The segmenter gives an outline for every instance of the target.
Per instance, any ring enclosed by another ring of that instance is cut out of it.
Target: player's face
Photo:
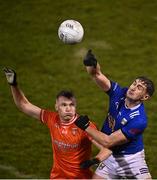
[[[67,122],[69,121],[75,116],[76,112],[76,102],[75,98],[68,99],[68,98],[62,96],[60,97],[56,100],[56,110],[57,110],[59,114],[60,120],[66,122],[67,120]]]
[[[127,92],[126,97],[131,100],[134,101],[141,101],[146,100],[149,98],[149,94],[148,96],[146,89],[146,86],[143,81],[142,81],[138,79],[136,79],[130,86]]]

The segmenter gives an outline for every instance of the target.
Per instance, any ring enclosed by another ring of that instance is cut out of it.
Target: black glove
[[[6,77],[7,80],[10,85],[15,86],[17,85],[16,76],[16,72],[13,70],[5,67],[3,70],[4,70]]]
[[[90,123],[89,119],[87,115],[83,116],[81,116],[76,119],[74,123],[76,123],[74,124],[80,128],[80,129],[84,130],[88,127]]]
[[[90,160],[87,160],[81,163],[80,166],[81,169],[85,169],[90,167],[90,166],[99,164],[100,163],[99,159],[95,158],[94,158]]]
[[[83,61],[84,65],[87,66],[93,66],[95,69],[97,65],[97,61],[95,57],[92,53],[92,50],[88,50],[88,51]]]

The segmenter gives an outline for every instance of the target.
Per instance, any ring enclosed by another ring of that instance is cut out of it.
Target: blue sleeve
[[[110,80],[111,85],[111,89],[110,87],[109,91],[106,92],[109,96],[113,98],[119,96],[121,97],[122,96],[125,94],[128,88],[124,87],[126,88],[122,88],[118,83],[111,81]]]
[[[111,85],[110,89],[106,92],[109,96],[113,93],[118,86],[118,84],[116,82],[110,81]]]
[[[126,126],[122,127],[122,129],[121,129],[123,133],[127,138],[128,139],[136,139],[136,137],[140,134],[142,134],[144,130],[147,126],[147,124],[145,120],[141,118],[138,117],[134,119],[127,123]]]

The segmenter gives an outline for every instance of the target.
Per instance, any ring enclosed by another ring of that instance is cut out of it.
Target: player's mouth
[[[69,117],[72,118],[73,116],[73,114],[69,113],[65,114],[65,117]]]
[[[130,90],[128,90],[127,95],[132,96],[135,94]]]

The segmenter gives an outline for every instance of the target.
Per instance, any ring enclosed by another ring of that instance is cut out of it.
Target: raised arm
[[[28,115],[37,119],[40,119],[40,116],[41,108],[38,107],[30,103],[27,98],[26,98],[24,94],[18,87],[16,77],[16,72],[14,70],[6,68],[4,68],[4,70],[7,80],[10,85],[11,90],[14,101],[19,110]]]
[[[109,90],[111,86],[110,80],[101,72],[100,66],[96,59],[94,55],[93,55],[91,50],[89,50],[86,55],[83,62],[84,62],[84,64],[86,67],[87,72],[89,73],[92,78],[97,84],[100,88],[102,88],[105,92]]]

